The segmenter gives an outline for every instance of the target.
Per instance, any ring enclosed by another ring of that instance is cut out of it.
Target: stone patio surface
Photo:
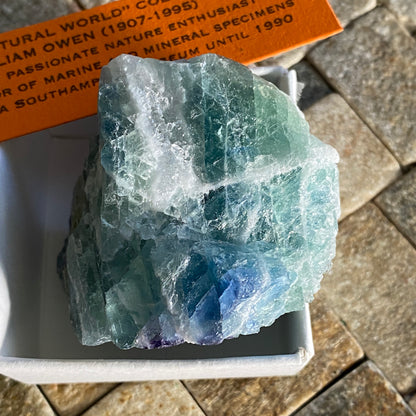
[[[334,0],[329,0],[345,28],[342,33],[319,43],[303,47],[258,63],[264,65],[272,63],[294,68],[305,87],[299,105],[304,112],[314,134],[337,149],[341,159],[339,166],[342,210],[336,258],[331,272],[324,278],[321,289],[311,306],[312,322],[316,354],[303,371],[295,377],[206,380],[189,380],[112,384],[26,385],[0,375],[0,416],[31,415],[87,416],[114,415],[219,416],[223,415],[302,416],[326,415],[391,416],[416,415],[416,97],[416,0]],[[104,0],[54,0],[52,8],[50,0],[1,0],[0,5],[0,33],[9,30],[108,2]]]

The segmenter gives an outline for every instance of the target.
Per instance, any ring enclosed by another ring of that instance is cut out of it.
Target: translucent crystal
[[[99,143],[94,142],[82,177],[76,186],[71,223],[71,231],[58,263],[70,300],[71,318],[81,342],[88,346],[111,341],[121,348],[155,348],[183,343],[218,344],[225,339],[258,332],[261,327],[270,325],[282,314],[303,308],[317,290],[323,273],[329,269],[334,254],[339,212],[337,152],[310,134],[307,123],[289,97],[242,65],[215,55],[204,55],[185,62],[165,62],[122,55],[103,68],[99,96],[100,134]]]

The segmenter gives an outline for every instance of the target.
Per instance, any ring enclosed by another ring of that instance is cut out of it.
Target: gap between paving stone
[[[411,166],[405,167],[401,165],[399,160],[394,154],[388,146],[379,138],[372,128],[367,122],[350,104],[346,99],[341,91],[337,90],[331,83],[331,82],[326,76],[306,55],[303,61],[307,63],[318,76],[322,78],[322,82],[328,86],[330,92],[325,94],[318,100],[313,103],[314,104],[324,98],[332,92],[337,94],[341,97],[358,119],[360,119],[363,124],[371,133],[377,140],[394,159],[397,163],[402,173]],[[301,108],[302,111],[306,111],[311,105],[303,109]],[[296,65],[292,68],[296,70]],[[298,63],[302,65],[302,61]],[[398,180],[399,176],[395,179]],[[388,187],[389,183],[385,186]],[[343,219],[347,216],[346,215]]]
[[[54,0],[54,4],[52,8],[49,0],[1,0],[0,5],[0,33],[41,22],[45,21],[74,12],[81,10],[73,0]]]
[[[368,357],[364,355],[361,359],[356,362],[350,367],[348,368],[338,376],[332,380],[320,390],[312,397],[292,413],[288,416],[295,416],[299,412],[306,407],[320,396],[324,394],[328,390],[329,390],[336,384],[358,368],[360,366],[368,361]]]
[[[82,0],[73,0],[75,4],[76,4],[80,11],[86,10],[86,9],[83,5],[81,1]]]
[[[302,60],[291,68],[291,69],[296,71],[297,75],[297,81],[303,85],[300,98],[298,102],[298,106],[301,111],[305,111],[319,101],[334,92],[333,90],[309,62],[305,60]]]
[[[328,0],[341,23],[344,28],[352,21],[374,9],[377,5],[377,0]]]
[[[205,412],[203,408],[198,401],[194,396],[192,392],[190,391],[186,385],[186,381],[184,380],[179,380],[180,382],[193,399],[198,406],[202,413],[206,416],[208,416],[206,412]]]
[[[374,201],[371,201],[383,214],[386,218],[401,236],[415,249],[416,249],[416,245],[414,243],[392,219],[388,214],[383,211],[382,207],[378,204],[376,200],[372,200]]]
[[[82,8],[87,9],[101,5],[111,2],[115,0],[77,0],[77,1]]]
[[[386,154],[390,155],[393,160],[397,163],[394,164],[398,167],[397,174],[393,178],[389,180],[370,198],[350,212],[346,213],[342,213],[339,222],[344,220],[359,209],[368,202],[374,199],[386,189],[400,179],[409,167],[403,167],[398,159],[386,145],[376,134],[368,124],[365,119],[362,118],[360,114],[355,111],[346,100],[341,91],[334,90],[332,85],[329,86],[333,94],[339,95],[353,113],[356,118],[360,120],[362,124],[377,141],[384,149]],[[321,76],[325,83],[331,84],[330,82],[325,76],[325,74],[321,73],[317,67],[310,61],[309,61],[307,55],[304,60]],[[323,99],[330,94],[327,94],[312,105],[307,107],[303,112],[306,113],[309,108]],[[330,144],[334,147],[337,147],[333,144],[324,140],[326,142]],[[377,170],[378,168],[375,164],[374,169]],[[336,140],[336,134],[332,137]],[[317,137],[321,139],[318,132]]]
[[[416,412],[416,395],[415,395],[411,398],[410,398],[408,402],[410,407]]]
[[[348,26],[350,22],[374,9],[377,4],[377,0],[350,0],[346,2],[345,0],[329,0],[331,5],[341,24],[344,28]],[[257,66],[278,65],[288,68],[300,62],[305,57],[307,53],[322,41],[318,41],[297,48],[256,63]]]
[[[41,394],[44,398],[45,400],[53,411],[55,416],[56,415],[62,416],[57,410],[49,398],[45,393],[41,387],[41,385],[36,385],[37,388]]]

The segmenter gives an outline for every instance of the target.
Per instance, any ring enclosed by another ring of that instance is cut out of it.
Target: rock
[[[84,175],[79,182],[75,195],[71,232],[60,260],[60,269],[70,297],[72,320],[82,344],[95,345],[111,341],[121,348],[155,348],[187,342],[199,344],[218,344],[225,339],[258,332],[261,327],[270,325],[282,314],[303,308],[305,302],[311,301],[324,272],[328,270],[335,252],[339,198],[337,162],[338,156],[335,150],[312,136],[302,115],[290,99],[273,85],[255,76],[245,66],[215,55],[205,55],[186,62],[166,62],[124,55],[114,60],[103,70],[99,96],[101,129],[99,145],[93,144]]]

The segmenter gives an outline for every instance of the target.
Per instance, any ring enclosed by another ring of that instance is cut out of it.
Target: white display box
[[[97,132],[97,121],[95,116],[37,133],[0,144],[0,373],[21,381],[31,383],[104,382],[175,379],[276,376],[294,375],[303,368],[314,354],[308,305],[304,310],[287,314],[278,319],[272,327],[264,328],[258,334],[227,341],[217,346],[184,345],[158,350],[146,350],[134,349],[123,351],[110,344],[94,347],[85,347],[79,343],[69,322],[68,302],[56,270],[56,259],[67,235],[73,187],[82,170],[84,160],[88,152],[89,138]],[[260,68],[255,71],[275,82],[296,100],[296,74],[275,68]]]

